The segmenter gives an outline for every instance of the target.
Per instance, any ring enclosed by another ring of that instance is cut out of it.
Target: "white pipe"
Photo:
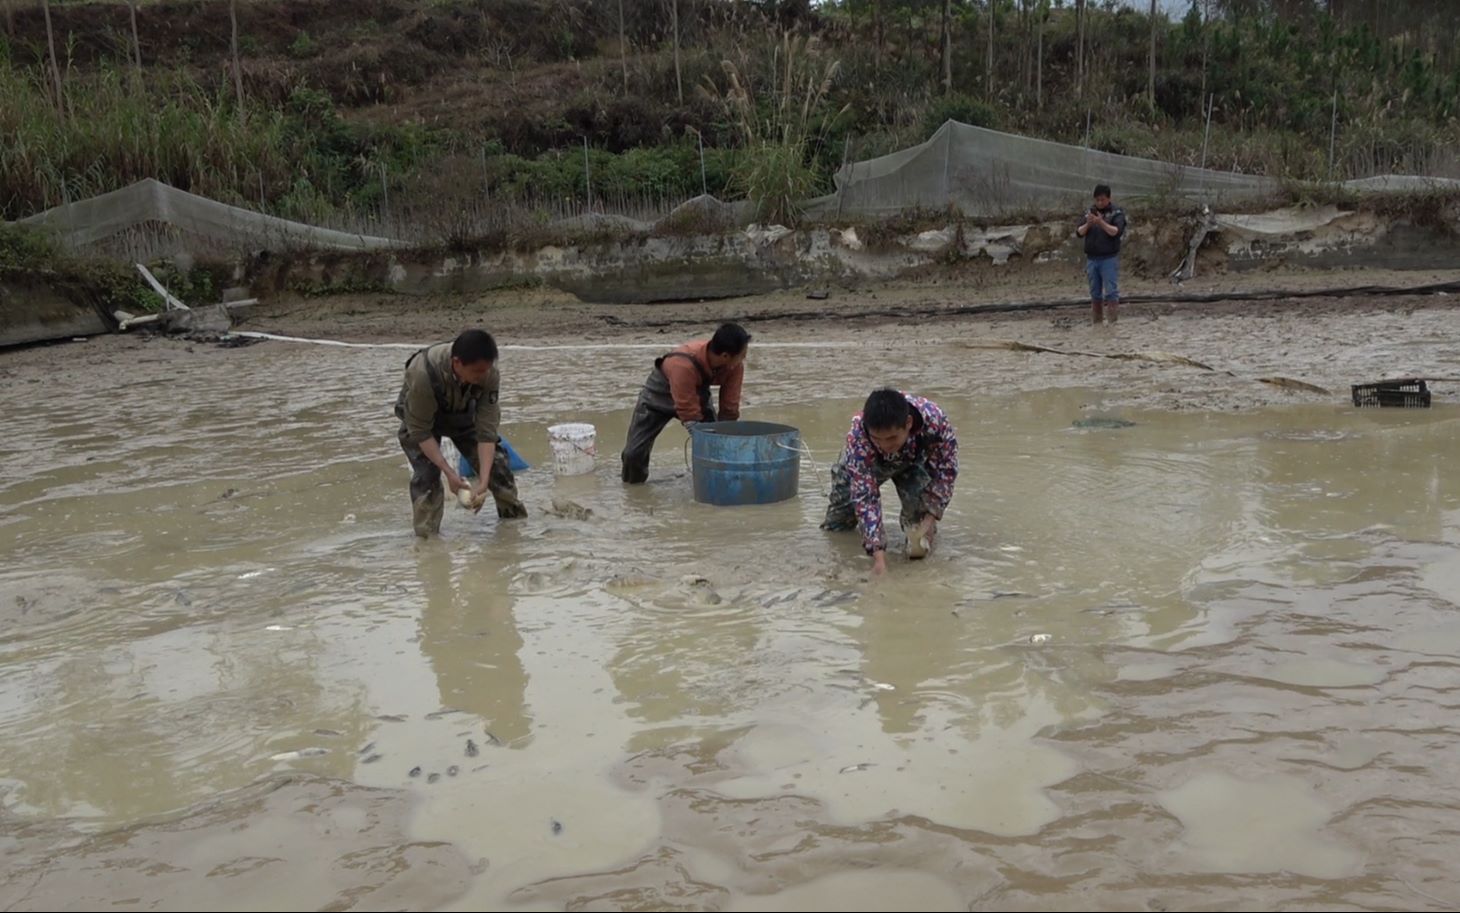
[[[163,298],[167,310],[189,310],[188,306],[171,294],[143,264],[137,263],[136,267],[147,283]]]
[[[426,347],[420,343],[357,343],[323,339],[317,339],[247,331],[235,331],[228,335],[276,341],[302,343],[352,348],[381,348],[417,350]],[[604,343],[592,344],[529,345],[513,344],[499,346],[500,350],[517,351],[541,351],[627,349],[643,349],[662,350],[668,347],[662,343]],[[860,347],[862,343],[849,341],[844,343],[838,342],[811,342],[753,343],[758,348],[786,348],[795,349]]]

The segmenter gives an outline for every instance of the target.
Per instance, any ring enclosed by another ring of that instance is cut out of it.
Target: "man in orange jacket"
[[[647,481],[649,461],[654,442],[667,424],[676,417],[689,429],[698,422],[714,422],[718,418],[711,402],[711,386],[720,386],[719,421],[738,421],[745,360],[751,337],[743,327],[732,322],[719,327],[710,339],[690,342],[657,359],[637,401],[622,455],[622,478],[625,483],[637,484]]]

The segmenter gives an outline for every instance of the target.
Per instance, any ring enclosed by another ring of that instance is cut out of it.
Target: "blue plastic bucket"
[[[794,497],[798,489],[802,445],[799,430],[790,426],[764,422],[735,421],[698,424],[694,427],[692,437],[692,470],[695,501],[723,506],[774,503]]]
[[[514,472],[520,472],[529,469],[530,465],[515,450],[505,438],[501,438],[497,444],[505,453],[509,462],[509,468]],[[470,461],[463,455],[459,455],[459,465],[458,472],[464,478],[469,478],[474,476]]]

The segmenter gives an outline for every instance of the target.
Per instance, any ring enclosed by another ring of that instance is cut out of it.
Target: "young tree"
[[[679,0],[670,0],[671,21],[673,36],[673,50],[678,103],[682,104],[684,100],[683,93],[680,45],[679,10]]]
[[[1037,22],[1036,88],[1036,110],[1042,110],[1043,104],[1042,80],[1043,74],[1043,55],[1044,35],[1047,22],[1050,15],[1050,0],[1038,0],[1038,5],[1036,10]]]
[[[233,71],[239,116],[244,117],[244,97],[239,52],[239,35],[237,13],[237,0],[230,0],[229,4],[231,23],[231,47]]]
[[[620,51],[624,93],[627,94],[629,89],[629,81],[626,54],[627,54],[627,46],[623,0],[618,0],[617,6],[620,43]]]
[[[1148,83],[1148,102],[1153,111],[1155,107],[1155,84],[1157,41],[1157,0],[1150,0],[1150,37]]]
[[[872,0],[873,4],[874,36],[874,71],[880,75],[885,42],[885,25],[883,11],[883,0]]]
[[[952,0],[943,0],[940,31],[940,35],[942,70],[942,84],[944,93],[949,95],[952,91],[952,43],[951,32],[952,10]]]
[[[997,0],[988,0],[988,50],[986,64],[986,91],[989,99],[993,100],[993,84],[995,53],[995,21]]]
[[[133,56],[136,74],[139,82],[142,74],[142,62],[140,50],[140,42],[137,21],[137,0],[127,0],[129,9]]]
[[[45,21],[49,54],[54,86],[55,100],[58,112],[64,117],[65,107],[63,85],[55,46],[54,35],[49,0],[42,0],[43,13]]]
[[[1086,0],[1076,0],[1077,34],[1076,61],[1077,93],[1083,97],[1085,80],[1085,53],[1086,13]]]

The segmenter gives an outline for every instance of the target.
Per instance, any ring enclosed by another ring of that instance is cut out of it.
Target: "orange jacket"
[[[682,422],[701,421],[700,391],[710,386],[720,386],[719,411],[718,418],[723,421],[738,421],[744,373],[744,362],[711,371],[708,358],[708,340],[697,340],[679,347],[675,352],[686,354],[691,358],[667,357],[663,359],[660,369],[668,381],[678,417]]]

